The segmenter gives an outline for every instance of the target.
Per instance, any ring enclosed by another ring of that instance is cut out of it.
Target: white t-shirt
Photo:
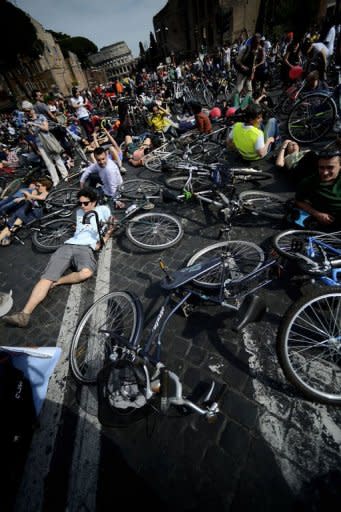
[[[65,241],[65,244],[78,245],[90,246],[94,250],[96,249],[96,245],[99,240],[99,235],[95,215],[90,215],[86,218],[86,222],[87,223],[83,224],[83,218],[85,213],[82,209],[78,209],[76,213],[77,224],[75,234],[69,239]],[[111,214],[109,207],[104,205],[95,206],[95,210],[98,214],[100,224],[101,223],[106,222],[110,218]]]
[[[76,111],[76,115],[78,119],[90,118],[89,117],[89,113],[85,106],[84,105],[84,100],[82,96],[77,96],[79,97],[72,97],[70,101],[71,101],[72,108],[73,107],[78,107]]]

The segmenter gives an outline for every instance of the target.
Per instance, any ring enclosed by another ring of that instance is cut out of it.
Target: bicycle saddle
[[[179,287],[187,283],[216,268],[221,264],[221,259],[219,255],[207,261],[196,263],[188,267],[185,267],[172,273],[169,277],[167,276],[163,279],[162,279],[160,284],[163,289],[167,290],[171,290]]]

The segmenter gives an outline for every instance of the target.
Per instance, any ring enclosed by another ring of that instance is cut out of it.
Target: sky
[[[139,42],[149,45],[149,35],[153,28],[153,16],[167,4],[167,0],[11,0],[11,2],[37,20],[46,29],[65,33],[71,36],[80,36],[85,37],[92,41],[99,49],[119,41],[125,41],[135,57],[139,56]]]

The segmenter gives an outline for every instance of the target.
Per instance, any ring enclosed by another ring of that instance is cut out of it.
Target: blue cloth
[[[59,360],[62,352],[59,347],[44,347],[34,348],[2,346],[0,349],[10,353],[13,364],[16,368],[22,371],[31,384],[32,394],[34,404],[37,416],[39,415],[45,398],[46,398],[49,380],[55,367]]]

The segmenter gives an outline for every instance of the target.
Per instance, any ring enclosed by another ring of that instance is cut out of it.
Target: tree
[[[50,30],[49,32],[51,33],[60,46],[64,57],[67,57],[69,51],[76,54],[83,67],[89,67],[89,62],[88,57],[92,54],[97,52],[98,50],[97,46],[93,42],[86,38],[78,36],[76,37],[72,37],[66,34]]]
[[[20,57],[29,57],[36,58],[43,53],[43,43],[38,39],[35,27],[32,23],[30,17],[23,11],[6,0],[2,0],[0,7],[0,72],[4,73],[15,68]]]
[[[143,45],[141,41],[140,40],[139,45],[140,54],[139,54],[141,58],[144,57],[145,53],[145,50]]]

